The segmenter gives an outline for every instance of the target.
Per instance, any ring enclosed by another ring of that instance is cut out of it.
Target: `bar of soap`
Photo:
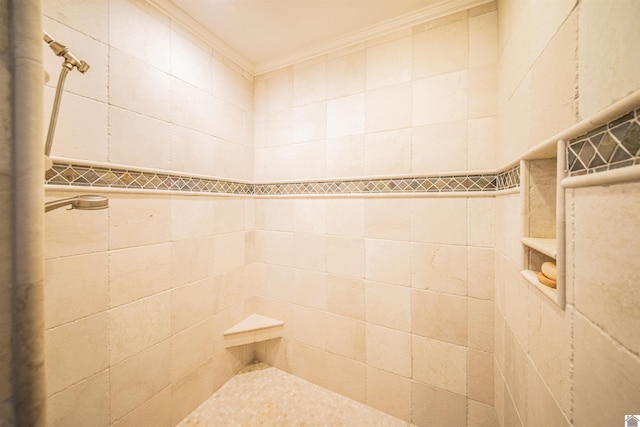
[[[557,284],[556,280],[552,280],[547,277],[541,272],[537,274],[538,281],[542,284],[544,285],[555,289]]]
[[[543,274],[548,278],[554,281],[557,281],[556,266],[554,263],[550,262],[546,262],[542,264],[541,269]]]

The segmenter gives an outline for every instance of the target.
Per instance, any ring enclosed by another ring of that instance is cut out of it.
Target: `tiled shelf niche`
[[[546,144],[530,151],[521,162],[521,196],[523,204],[523,263],[522,275],[531,283],[560,307],[564,308],[566,302],[564,272],[565,218],[564,189],[560,184],[565,175],[565,142],[561,140],[553,144]],[[552,262],[556,264],[557,280],[556,288],[552,288],[539,282],[538,275],[544,262]]]

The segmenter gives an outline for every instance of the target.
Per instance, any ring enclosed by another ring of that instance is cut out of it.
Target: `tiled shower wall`
[[[46,214],[46,277],[45,302],[48,425],[175,425],[253,356],[249,351],[225,351],[221,333],[253,310],[250,296],[255,295],[256,271],[253,261],[254,202],[250,199],[209,195],[109,193],[110,209],[98,211],[68,211],[61,209]],[[145,2],[121,0],[76,2],[44,0],[43,28],[92,66],[85,76],[75,71],[68,76],[52,152],[56,156],[244,180],[253,178],[252,117],[253,89],[252,77],[191,37]],[[45,127],[47,123],[61,61],[44,46],[45,68],[51,77],[45,91]],[[47,200],[69,197],[79,193],[48,191]]]
[[[263,262],[264,283],[257,304],[259,311],[285,321],[284,339],[266,345],[257,353],[261,359],[313,382],[417,424],[491,425],[493,418],[493,197],[450,197],[400,197],[256,198],[256,258]],[[495,161],[497,12],[491,3],[257,77],[255,87],[256,180],[326,179],[340,177],[404,175],[497,168]]]
[[[497,79],[496,70],[496,19],[495,4],[486,5],[400,31],[256,77],[255,86],[255,178],[259,181],[286,180],[312,178],[416,174],[498,168],[494,157]]]
[[[640,382],[638,350],[640,317],[635,309],[640,302],[637,286],[640,274],[634,248],[638,247],[637,221],[627,214],[638,211],[638,183],[569,189],[566,193],[567,237],[567,306],[563,311],[520,276],[523,249],[519,243],[521,235],[521,204],[518,195],[496,197],[495,303],[495,408],[501,426],[615,425],[624,423],[624,415],[638,407],[635,389]],[[502,161],[513,158],[565,128],[600,111],[607,106],[640,88],[640,56],[635,46],[640,9],[635,2],[567,1],[554,2],[499,1],[499,101],[500,121],[497,153]]]

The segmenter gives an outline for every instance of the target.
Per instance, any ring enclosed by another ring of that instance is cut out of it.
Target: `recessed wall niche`
[[[564,256],[565,235],[564,206],[564,190],[560,184],[564,177],[565,141],[559,141],[555,144],[549,144],[531,152],[521,162],[521,196],[523,204],[523,263],[522,275],[539,290],[563,309],[565,305]],[[553,274],[548,273],[553,264]]]

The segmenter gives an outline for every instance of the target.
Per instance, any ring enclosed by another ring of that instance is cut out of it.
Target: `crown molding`
[[[291,65],[334,51],[395,32],[409,27],[491,2],[495,0],[442,0],[432,5],[404,15],[362,29],[332,40],[295,53],[255,64],[250,61],[169,0],[145,0],[188,31],[254,76],[262,74]]]
[[[261,62],[255,65],[255,75],[262,74],[307,60],[320,55],[335,51],[375,38],[379,37],[429,21],[491,2],[495,0],[441,0],[435,4],[365,28],[335,39],[295,53],[272,60]]]

